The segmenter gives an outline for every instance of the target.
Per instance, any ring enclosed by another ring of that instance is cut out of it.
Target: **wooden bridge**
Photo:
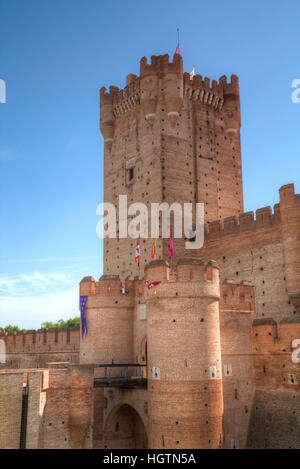
[[[131,389],[135,388],[146,389],[147,387],[147,365],[143,364],[113,364],[95,364],[94,366],[97,371],[97,373],[95,369],[95,374],[97,377],[94,378],[94,387],[98,388],[101,387],[118,387]],[[100,378],[96,375],[101,375]]]

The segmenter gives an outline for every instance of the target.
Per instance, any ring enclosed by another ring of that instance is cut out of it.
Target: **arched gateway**
[[[145,426],[140,416],[134,408],[128,404],[124,404],[113,409],[107,419],[104,430],[104,447],[111,449],[115,448],[120,449],[146,449],[148,446],[148,440]]]

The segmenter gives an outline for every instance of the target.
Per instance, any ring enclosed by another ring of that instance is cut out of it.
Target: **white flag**
[[[190,79],[192,79],[195,74],[195,68],[193,68],[191,73],[190,74]]]

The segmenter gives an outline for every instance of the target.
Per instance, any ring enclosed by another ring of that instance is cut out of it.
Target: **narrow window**
[[[134,177],[134,168],[130,168],[129,171],[129,180],[132,181]]]

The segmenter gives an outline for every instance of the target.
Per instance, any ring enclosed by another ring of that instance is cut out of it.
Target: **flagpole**
[[[179,28],[177,28],[177,32],[178,44],[179,46]]]

